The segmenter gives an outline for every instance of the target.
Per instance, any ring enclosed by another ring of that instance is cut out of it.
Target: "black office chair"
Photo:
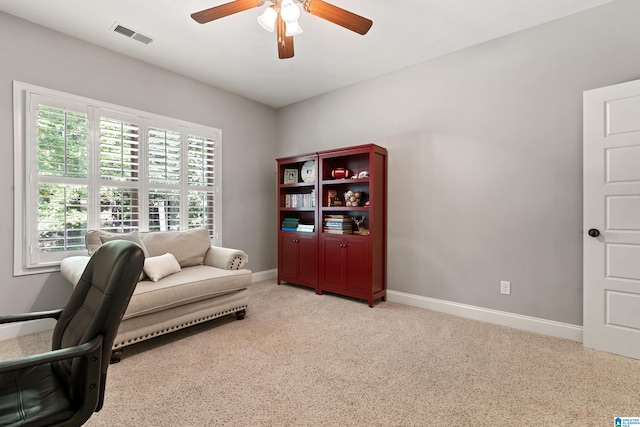
[[[143,251],[138,245],[127,241],[112,241],[102,245],[92,256],[65,308],[51,311],[4,316],[0,317],[0,324],[47,318],[57,319],[52,338],[52,351],[0,363],[0,426],[80,426],[102,408],[107,374],[112,346],[122,317],[127,307],[144,263]]]

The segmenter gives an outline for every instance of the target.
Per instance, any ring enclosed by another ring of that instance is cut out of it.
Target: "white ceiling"
[[[167,69],[274,107],[280,107],[361,81],[413,65],[463,48],[588,9],[613,0],[327,0],[332,4],[371,19],[374,24],[368,34],[362,36],[302,11],[299,22],[305,31],[294,39],[295,57],[284,60],[277,59],[276,33],[268,33],[259,26],[256,19],[266,6],[249,10],[205,24],[198,24],[190,18],[191,13],[229,2],[228,0],[0,0],[0,10],[86,41]],[[149,46],[111,31],[115,22],[154,39]]]

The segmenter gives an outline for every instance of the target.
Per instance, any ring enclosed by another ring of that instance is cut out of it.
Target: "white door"
[[[640,80],[584,92],[584,241],[584,323],[583,340],[584,346],[639,359],[640,355]]]

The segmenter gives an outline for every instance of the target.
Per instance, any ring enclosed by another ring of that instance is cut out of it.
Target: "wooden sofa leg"
[[[238,320],[242,320],[244,319],[246,314],[246,310],[243,309],[235,312],[236,318]]]
[[[121,349],[112,350],[111,356],[110,359],[110,363],[113,364],[120,362],[123,355],[123,349],[119,348]]]

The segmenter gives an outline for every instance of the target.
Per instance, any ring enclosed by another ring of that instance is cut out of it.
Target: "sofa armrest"
[[[71,283],[75,287],[83,273],[85,268],[89,261],[90,257],[88,256],[71,256],[73,257],[68,257],[62,260],[60,266],[60,271],[63,277]]]
[[[248,255],[242,250],[227,248],[218,246],[212,246],[207,252],[205,256],[204,263],[206,265],[228,270],[237,270],[243,268],[248,261]]]

